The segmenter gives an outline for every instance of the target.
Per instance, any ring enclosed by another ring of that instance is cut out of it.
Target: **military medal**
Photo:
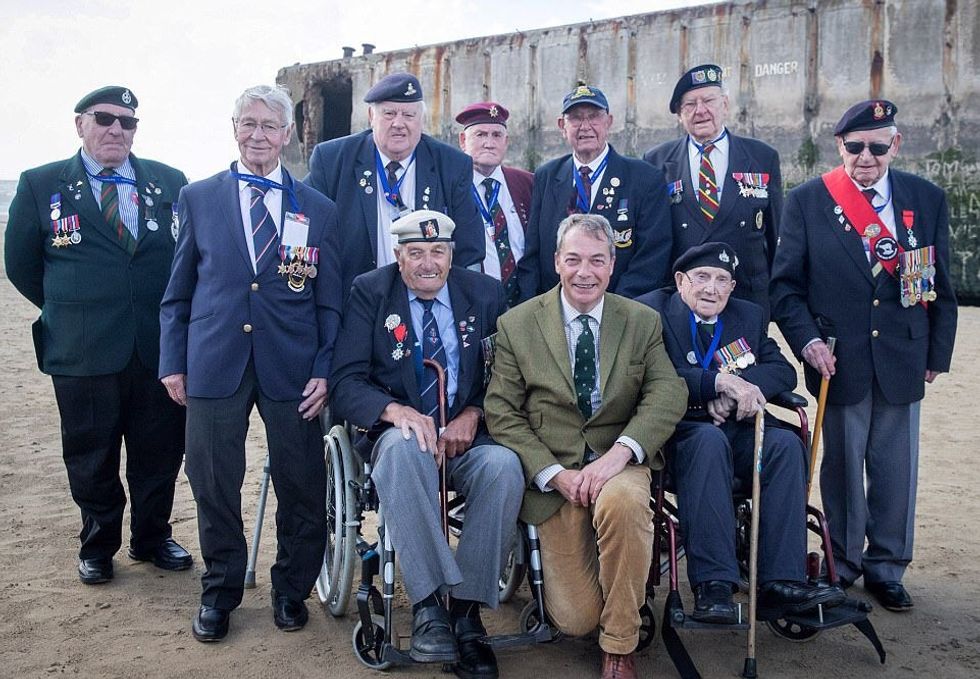
[[[81,241],[81,235],[76,228],[76,230],[73,230],[68,238],[71,244],[78,245]]]
[[[881,229],[879,225],[874,223],[868,225],[865,229],[865,236],[869,238],[875,238],[879,236],[881,232]]]
[[[172,207],[172,212],[171,233],[174,240],[176,241],[178,236],[179,231],[178,208],[178,204],[173,202]]]
[[[698,360],[693,350],[687,353],[686,358],[689,363],[693,365],[698,365]]]
[[[400,360],[410,353],[404,349],[404,342],[408,335],[406,324],[401,321],[399,315],[393,314],[387,317],[385,323],[385,327],[392,333],[396,343],[395,347],[392,352],[392,358],[396,361]]]
[[[766,173],[733,172],[732,176],[738,185],[741,197],[752,197],[764,199],[769,198],[768,189],[769,178],[770,174]]]
[[[146,226],[149,231],[154,232],[158,230],[159,226],[156,221],[151,219],[147,221]]]
[[[60,205],[61,206],[61,193],[56,193],[51,196],[50,201],[50,217],[51,221],[57,221],[61,215]]]
[[[719,349],[715,354],[715,360],[719,363],[719,371],[731,374],[738,375],[740,371],[744,370],[756,363],[756,358],[750,347],[743,336],[737,340]]]
[[[901,252],[899,260],[899,273],[900,299],[902,306],[908,308],[920,302],[924,305],[937,298],[934,278],[936,273],[934,245]]]
[[[682,199],[683,185],[682,180],[676,180],[678,181],[671,182],[666,185],[669,199],[671,204],[676,204],[680,203]]]
[[[902,210],[902,217],[903,223],[907,230],[909,246],[914,249],[917,248],[917,240],[913,231],[914,221],[914,211],[910,210]]]

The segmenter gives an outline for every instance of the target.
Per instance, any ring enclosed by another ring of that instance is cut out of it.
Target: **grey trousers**
[[[439,473],[432,454],[420,450],[414,436],[408,441],[403,438],[399,429],[393,427],[383,433],[376,443],[373,451],[374,467],[371,475],[378,492],[385,521],[398,557],[403,578],[410,601],[416,603],[435,591],[450,589],[453,598],[478,601],[495,608],[498,602],[498,585],[504,557],[511,547],[524,489],[524,476],[518,457],[509,449],[495,444],[475,446],[462,455],[447,460],[447,482],[450,488],[466,495],[466,508],[463,528],[455,556],[444,538],[438,494]]]
[[[875,380],[870,393],[859,403],[847,406],[827,405],[823,427],[824,449],[820,480],[824,511],[829,525],[838,575],[852,582],[863,574],[866,582],[900,581],[912,557],[919,446],[919,424],[920,402],[898,405],[888,403]]]

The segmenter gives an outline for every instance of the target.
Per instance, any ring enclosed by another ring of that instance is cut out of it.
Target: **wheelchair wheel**
[[[652,594],[648,594],[645,602],[640,609],[641,624],[639,631],[639,638],[636,651],[641,651],[650,645],[656,639],[656,622],[654,612],[654,600]]]
[[[767,620],[767,624],[775,635],[790,641],[798,643],[806,642],[815,638],[820,634],[821,630],[809,626],[803,625],[783,619]]]
[[[509,552],[499,580],[499,594],[498,599],[501,604],[509,601],[520,586],[526,576],[527,570],[524,541],[519,531],[515,536],[512,548]]]
[[[537,629],[541,622],[536,602],[532,599],[522,610],[519,619],[519,628],[521,632],[528,633],[532,632]],[[558,640],[561,636],[561,631],[552,625],[550,643]]]
[[[341,425],[332,428],[325,438],[325,460],[327,480],[326,510],[327,516],[327,541],[320,573],[316,582],[317,593],[321,602],[331,615],[340,617],[345,614],[348,607],[354,571],[357,534],[355,493],[348,486],[348,482],[354,478],[353,460],[348,435]]]
[[[355,624],[352,636],[352,642],[355,654],[360,662],[370,669],[381,671],[387,670],[391,665],[390,661],[382,661],[381,657],[383,649],[384,627],[384,617],[379,615],[372,615],[374,643],[370,644],[366,641],[361,620]]]

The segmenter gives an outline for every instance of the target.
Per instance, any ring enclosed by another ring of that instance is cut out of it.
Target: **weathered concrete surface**
[[[897,103],[904,142],[896,166],[920,172],[948,190],[954,251],[953,276],[962,299],[980,302],[980,172],[977,151],[980,140],[980,12],[977,0],[738,0],[731,2],[447,43],[284,68],[277,77],[293,94],[302,128],[285,155],[289,168],[304,175],[309,154],[317,141],[368,126],[362,95],[381,76],[395,70],[410,70],[421,78],[428,103],[426,131],[453,144],[457,131],[452,115],[471,101],[494,98],[510,108],[511,162],[529,168],[565,151],[555,125],[562,96],[580,79],[599,85],[607,94],[615,120],[610,141],[623,153],[638,155],[654,144],[678,136],[679,126],[666,107],[676,78],[690,65],[711,61],[723,67],[732,98],[732,130],[766,140],[781,152],[785,182],[791,187],[837,163],[831,130],[844,109],[858,100],[881,96]]]

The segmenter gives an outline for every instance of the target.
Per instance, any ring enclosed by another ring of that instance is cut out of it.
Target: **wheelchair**
[[[685,612],[679,589],[678,560],[684,556],[684,548],[680,541],[680,530],[677,506],[666,497],[674,491],[666,473],[662,471],[653,481],[652,506],[654,513],[654,556],[665,554],[651,580],[653,585],[659,585],[663,575],[668,577],[668,591],[663,611],[661,635],[667,652],[679,674],[684,679],[700,677],[692,658],[678,635],[677,630],[749,630],[751,624],[738,603],[739,621],[733,625],[698,622]],[[872,643],[882,665],[886,659],[886,653],[868,616],[873,607],[865,601],[848,598],[840,605],[826,609],[819,605],[816,610],[798,614],[774,614],[768,611],[757,611],[756,620],[765,623],[776,636],[794,642],[805,642],[815,638],[824,630],[852,624]],[[807,504],[807,531],[819,536],[821,553],[809,552],[806,561],[808,582],[838,584],[827,523],[819,509]],[[750,491],[736,484],[734,496],[736,524],[736,554],[743,579],[742,589],[746,589],[751,532],[752,505]],[[768,403],[796,418],[796,423],[785,425],[800,436],[808,453],[811,442],[805,397],[787,391]]]

